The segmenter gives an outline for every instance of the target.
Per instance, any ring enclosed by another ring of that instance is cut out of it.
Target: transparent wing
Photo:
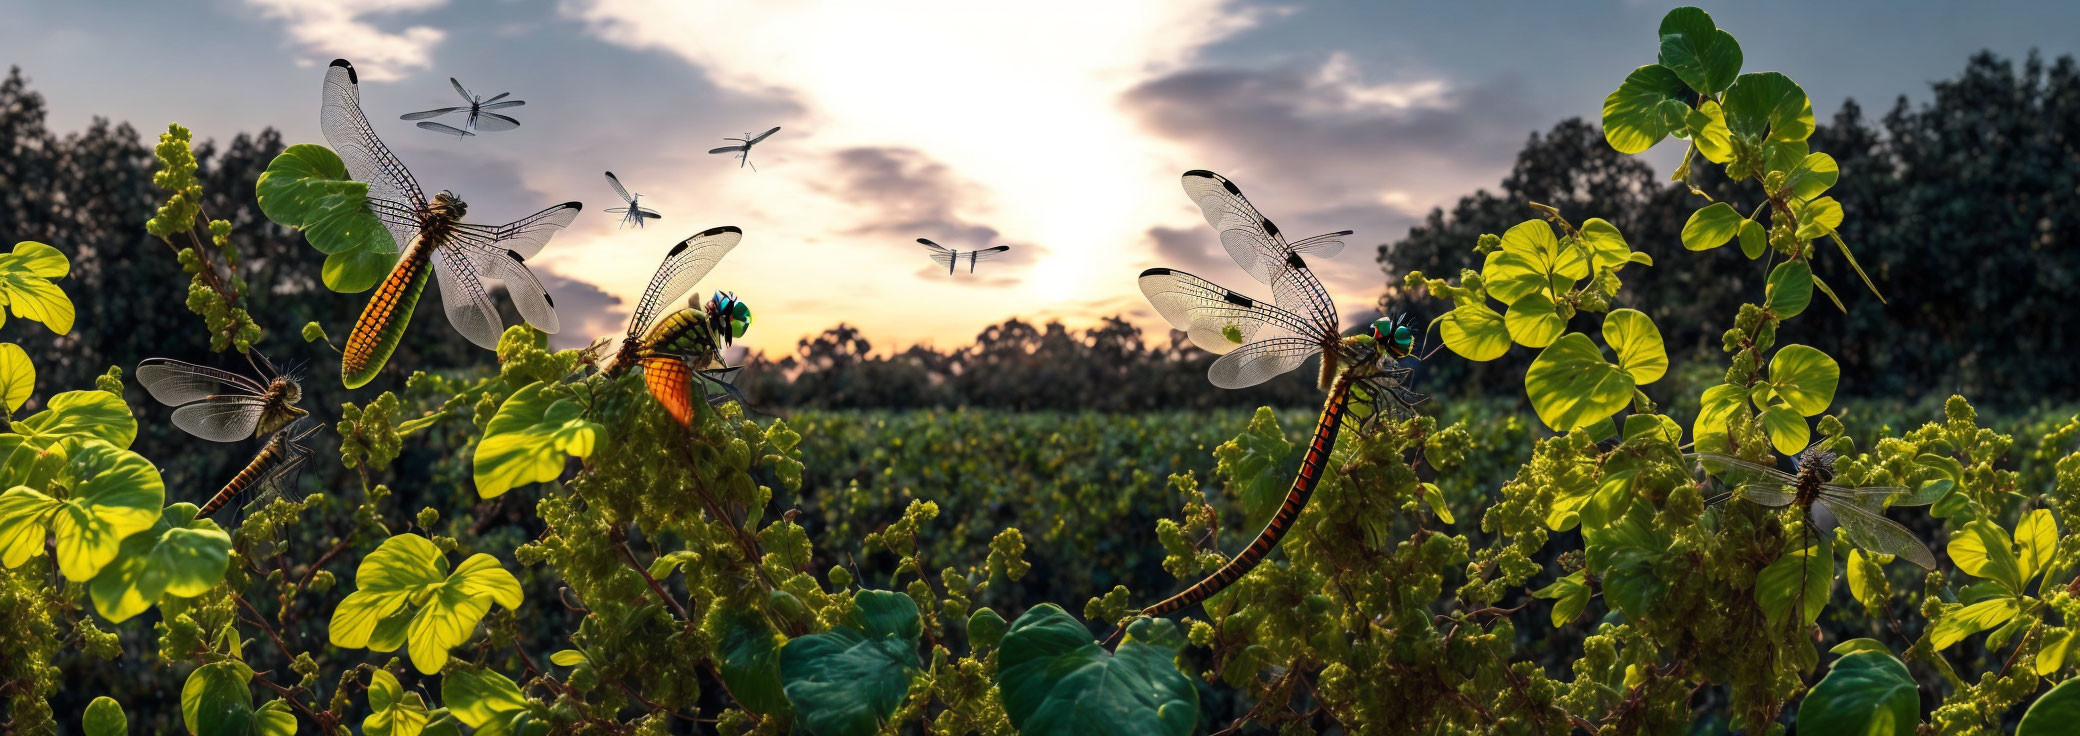
[[[957,258],[957,253],[949,250],[947,251],[929,253],[929,258],[941,266],[951,267]]]
[[[1292,252],[1303,253],[1323,258],[1334,257],[1346,246],[1342,238],[1354,234],[1350,229],[1315,236],[1291,243],[1288,247]]]
[[[619,214],[628,212],[631,208],[623,207],[617,207],[615,208],[608,208],[603,211],[610,214]]]
[[[1274,303],[1287,311],[1304,316],[1313,325],[1315,334],[1340,334],[1340,320],[1333,301],[1325,288],[1298,256],[1292,256],[1287,260],[1292,264],[1272,280]]]
[[[475,102],[474,98],[464,86],[460,84],[456,78],[450,77],[451,85],[458,94],[466,101]]]
[[[203,439],[219,442],[233,442],[252,438],[267,404],[259,397],[219,398],[218,399],[189,404],[176,409],[172,416],[173,423],[183,430]]]
[[[391,245],[387,250],[379,251],[383,254],[393,254],[408,246],[418,231],[420,219],[417,212],[402,203],[370,197],[366,200],[370,209],[383,223],[392,236]]]
[[[200,401],[214,395],[233,394],[257,397],[264,393],[265,387],[254,380],[238,374],[175,360],[160,358],[150,358],[140,362],[137,368],[137,379],[155,399],[164,404],[174,406]]]
[[[614,174],[610,170],[604,174],[610,185],[619,196],[626,201],[633,204],[635,200]]]
[[[399,119],[408,121],[421,120],[468,109],[467,107],[447,107],[401,115]]]
[[[475,135],[473,133],[453,126],[431,121],[424,121],[416,124],[418,128],[461,138]]]
[[[746,141],[747,146],[755,144],[762,141],[780,130],[780,127],[776,126],[761,134]]]
[[[484,105],[497,102],[513,94],[509,92],[502,92],[498,94],[483,100]],[[508,103],[501,103],[507,106],[521,105],[525,103],[518,101],[512,101]]]
[[[1011,248],[1006,244],[1005,246],[998,246],[973,252],[973,260],[989,260],[1006,252]]]
[[[915,241],[939,253],[953,254],[957,252],[955,250],[942,246],[926,238],[919,238]]]
[[[662,218],[661,214],[647,208],[639,207],[633,207],[635,213],[639,218],[658,219]]]
[[[484,132],[497,132],[515,129],[520,126],[520,122],[513,118],[500,114],[488,112],[480,112],[476,121],[476,130]]]
[[[714,268],[719,261],[741,242],[743,231],[735,226],[721,226],[698,233],[678,243],[668,252],[647,286],[632,316],[628,336],[632,340],[637,339],[647,331],[659,312],[664,306],[676,303]]]
[[[1761,505],[1773,507],[1785,507],[1795,502],[1796,496],[1793,486],[1772,482],[1752,483],[1739,486],[1734,489],[1735,495]]]
[[[1277,227],[1261,214],[1242,194],[1238,187],[1226,178],[1210,171],[1192,170],[1182,176],[1183,189],[1200,208],[1206,220],[1217,232],[1225,248],[1238,265],[1262,283],[1272,284],[1282,268],[1288,249]]]
[[[1823,495],[1819,500],[1836,518],[1852,543],[1868,552],[1890,554],[1910,561],[1932,571],[1937,565],[1927,545],[1902,526],[1859,504],[1831,499]]]
[[[371,197],[400,203],[411,208],[423,207],[426,201],[423,192],[406,168],[377,137],[359,105],[358,77],[349,61],[340,59],[332,61],[324,82],[321,111],[321,129],[327,141],[354,179],[369,184]]]
[[[475,265],[451,246],[434,249],[431,258],[439,286],[444,310],[452,326],[474,344],[487,349],[495,349],[502,329],[502,323],[487,293]]]
[[[509,297],[525,321],[545,333],[556,334],[561,327],[554,308],[553,300],[539,281],[526,266],[523,259],[512,251],[497,251],[493,249],[470,246],[469,257],[481,276],[498,279],[506,288]]]
[[[458,224],[453,235],[461,241],[480,246],[492,246],[516,252],[523,258],[532,258],[542,250],[557,231],[569,225],[582,210],[580,202],[565,202],[545,209],[521,219],[496,227],[471,224]]]
[[[1210,366],[1208,373],[1209,380],[1219,388],[1235,389],[1253,386],[1297,368],[1311,356],[1321,354],[1320,344],[1297,337],[1285,337],[1251,342],[1223,355]]]
[[[1707,452],[1699,452],[1689,455],[1709,473],[1722,476],[1729,468],[1759,475],[1772,481],[1784,485],[1796,486],[1797,481],[1796,477],[1779,469],[1719,453]],[[1714,466],[1720,468],[1716,472]]]
[[[728,146],[715,148],[708,151],[711,154],[718,154],[739,152],[747,150],[749,146],[743,145],[738,145],[734,146]]]
[[[1871,509],[1882,509],[1889,505],[1900,506],[1917,506],[1932,503],[1934,498],[1916,503],[1906,486],[1871,486],[1849,487],[1833,484],[1823,484],[1820,488],[1821,495],[1857,503]]]
[[[506,102],[488,103],[479,106],[479,110],[494,110],[511,108],[525,105],[526,103],[520,100],[511,100]]]
[[[1166,268],[1155,268],[1142,272],[1138,285],[1154,307],[1172,326],[1187,332],[1195,346],[1223,355],[1249,342],[1287,337],[1310,339],[1315,333],[1307,320],[1277,306],[1249,298],[1191,274]]]

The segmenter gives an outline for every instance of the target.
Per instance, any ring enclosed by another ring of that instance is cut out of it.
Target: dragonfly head
[[[1804,450],[1796,459],[1796,463],[1801,473],[1810,472],[1818,476],[1822,483],[1832,482],[1837,454],[1822,448],[1824,443],[1815,443]]]
[[[466,204],[449,190],[443,190],[435,195],[430,207],[435,213],[454,218],[462,218],[466,213]]]
[[[752,324],[752,313],[747,304],[727,292],[717,292],[708,302],[706,310],[712,319],[716,321],[723,330],[725,341],[733,343],[734,339],[742,338]]]
[[[1381,346],[1383,351],[1395,358],[1407,357],[1413,353],[1413,334],[1406,324],[1406,314],[1392,319],[1383,318],[1372,322],[1370,336]]]

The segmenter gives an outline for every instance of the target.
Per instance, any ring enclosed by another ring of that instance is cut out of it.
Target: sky
[[[650,2],[639,0],[214,0],[120,3],[97,0],[0,0],[0,65],[19,66],[49,103],[52,130],[77,131],[98,115],[154,132],[173,120],[216,140],[273,126],[291,143],[319,143],[319,94],[327,62],[343,56],[361,73],[363,109],[426,190],[451,189],[468,202],[473,222],[506,222],[560,201],[582,200],[586,211],[531,264],[559,305],[562,347],[618,335],[657,262],[679,239],[720,224],[742,227],[746,238],[696,290],[731,289],[756,311],[745,345],[777,355],[840,321],[859,326],[880,352],[926,343],[947,349],[1012,316],[1084,327],[1118,313],[1160,336],[1163,327],[1134,284],[1144,267],[1187,269],[1245,293],[1265,291],[1231,262],[1177,181],[1186,169],[1224,173],[1291,236],[1355,229],[1342,256],[1313,262],[1348,319],[1367,312],[1385,281],[1373,254],[1433,208],[1500,181],[1528,135],[1569,117],[1597,118],[1603,98],[1632,68],[1655,60],[1655,27],[1672,2],[1416,3],[1169,0],[1162,2]],[[1823,120],[1851,97],[1875,114],[1958,73],[1971,53],[2068,55],[2080,50],[2080,4],[1909,2],[1802,3],[1752,0],[1699,3],[1742,43],[1746,71],[1781,70],[1805,86]],[[458,104],[449,77],[485,95],[511,91],[521,128],[459,140],[416,129],[399,114]],[[602,171],[611,170],[665,218],[641,230],[619,229]],[[1010,244],[1008,255],[950,278],[914,240],[921,236],[961,250]],[[783,130],[754,150],[755,172],[707,149],[776,125]],[[1648,158],[1665,166],[1680,152],[1657,149]],[[1652,254],[1676,244],[1633,243]]]

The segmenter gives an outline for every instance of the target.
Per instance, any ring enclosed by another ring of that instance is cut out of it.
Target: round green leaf
[[[775,715],[788,712],[790,708],[781,679],[780,649],[785,637],[774,631],[764,618],[753,613],[731,609],[718,614],[721,633],[718,643],[719,671],[730,692],[739,703],[752,712],[764,715]]]
[[[1618,366],[1631,376],[1635,385],[1653,384],[1666,373],[1668,362],[1663,340],[1656,326],[1646,314],[1634,309],[1626,308],[1613,311],[1605,319],[1602,330],[1605,341],[1617,354]]]
[[[1844,218],[1844,213],[1839,203],[1831,197],[1820,197],[1795,208],[1799,218],[1799,225],[1796,234],[1803,239],[1818,239],[1838,230]]]
[[[2017,560],[2025,585],[2050,565],[2057,548],[2059,535],[2051,510],[2038,508],[2025,515],[2017,523],[2014,536],[2018,551]]]
[[[1764,172],[1780,172],[1789,177],[1793,171],[1803,163],[1810,153],[1810,148],[1807,142],[1800,140],[1771,140],[1763,143]]]
[[[1582,225],[1580,232],[1582,244],[1588,247],[1592,257],[1591,270],[1608,267],[1620,271],[1624,265],[1631,262],[1634,255],[1622,234],[1614,225],[1601,218],[1591,218]],[[1649,257],[1647,265],[1652,265]]]
[[[1810,153],[1796,166],[1790,170],[1787,180],[1793,188],[1793,196],[1800,200],[1809,200],[1823,193],[1837,182],[1839,177],[1839,169],[1836,160],[1826,153]]]
[[[583,418],[581,406],[566,397],[569,389],[539,381],[518,390],[502,404],[486,427],[485,436],[475,451],[473,461],[475,483],[481,498],[493,498],[517,486],[537,482],[550,482],[561,476],[568,457],[588,457],[604,433],[604,426]]]
[[[796,710],[800,724],[815,736],[872,736],[908,695],[911,673],[919,667],[916,649],[923,627],[914,602],[907,595],[865,589],[854,596],[854,625],[834,627],[826,632],[796,638],[783,645],[780,655],[784,691]]]
[[[106,391],[89,390],[64,392],[51,397],[44,410],[13,424],[11,431],[21,436],[23,445],[38,451],[47,450],[66,438],[99,439],[119,448],[128,448],[137,434],[137,424],[128,406],[120,397]]]
[[[1484,304],[1469,304],[1456,308],[1440,319],[1440,335],[1446,346],[1461,357],[1478,362],[1494,360],[1507,352],[1511,344],[1511,339],[1502,316]]]
[[[1550,615],[1550,621],[1556,629],[1580,616],[1586,609],[1592,593],[1585,582],[1584,571],[1578,570],[1568,575],[1557,579],[1551,584],[1533,593],[1536,598],[1555,599]]]
[[[1695,211],[1686,222],[1681,232],[1681,240],[1686,249],[1693,251],[1709,250],[1723,245],[1737,234],[1743,220],[1741,214],[1725,202],[1717,202]]]
[[[1761,257],[1769,247],[1766,229],[1757,221],[1744,219],[1739,225],[1739,236],[1740,246],[1744,256],[1751,260]]]
[[[1812,301],[1813,275],[1805,263],[1797,261],[1786,261],[1773,270],[1767,280],[1767,308],[1780,319],[1793,317],[1803,312]]]
[[[1836,361],[1824,353],[1812,347],[1794,344],[1785,346],[1775,353],[1770,364],[1769,379],[1775,393],[1802,416],[1814,416],[1824,411],[1831,403],[1839,382],[1840,370]]]
[[[383,280],[393,268],[397,260],[397,255],[377,253],[362,249],[328,255],[321,266],[321,280],[331,290],[341,293],[356,293],[370,289]]]
[[[0,343],[0,404],[10,414],[20,408],[32,395],[36,376],[35,369],[24,349],[13,343]]]
[[[997,679],[1006,713],[1015,729],[1026,736],[1136,736],[1144,734],[1189,735],[1196,727],[1199,705],[1193,681],[1177,670],[1174,661],[1186,643],[1173,621],[1143,618],[1134,621],[1116,652],[1105,652],[1081,623],[1054,604],[1039,605],[1018,618],[1002,641]]]
[[[2075,723],[2080,723],[2080,677],[2063,681],[2032,703],[2023,716],[2015,732],[2015,736],[2058,736],[2069,733]]]
[[[419,693],[406,693],[394,674],[387,670],[378,669],[373,672],[367,694],[370,713],[363,722],[363,736],[416,736],[425,730],[429,714]]]
[[[347,596],[336,608],[328,625],[328,634],[333,644],[345,648],[369,648],[375,651],[393,651],[404,643],[404,627],[410,621],[407,605],[415,597],[424,595],[446,582],[446,563],[440,551],[427,539],[414,533],[392,536],[364,559],[356,571],[357,590]]]
[[[1583,251],[1575,247],[1563,247],[1550,224],[1543,220],[1534,219],[1521,222],[1503,233],[1501,253],[1517,255],[1529,260],[1531,270],[1538,275],[1538,289],[1550,288],[1552,276],[1557,275],[1574,281],[1589,276],[1589,262]]]
[[[118,559],[102,569],[89,586],[90,595],[101,615],[118,623],[146,610],[164,595],[194,598],[221,581],[228,567],[232,540],[213,520],[195,519],[196,507],[185,502],[166,507],[157,523],[147,532],[132,535],[122,543]]]
[[[967,632],[971,642],[976,646],[987,647],[996,647],[1008,629],[1008,623],[993,610],[987,607],[982,607],[975,610],[970,616],[967,623]]]
[[[2007,532],[1997,525],[1984,519],[1977,519],[1967,523],[1949,537],[1946,548],[1951,561],[1967,574],[1996,582],[2011,595],[2023,594],[2028,578],[2024,574],[2024,564],[2018,556]]]
[[[1553,302],[1542,293],[1534,293],[1525,296],[1509,306],[1504,316],[1504,323],[1511,339],[1520,344],[1534,348],[1543,348],[1552,343],[1565,329],[1566,321],[1560,317]]]
[[[441,694],[442,702],[456,719],[485,735],[507,733],[506,725],[517,715],[527,711],[526,699],[512,680],[496,672],[486,669],[459,667],[443,676]]]
[[[394,255],[397,251],[396,241],[367,203],[368,184],[352,181],[341,160],[325,146],[303,144],[290,147],[273,160],[257,182],[256,193],[263,213],[276,223],[303,231],[308,242],[323,254],[362,252]]]
[[[1602,122],[1606,141],[1619,153],[1634,154],[1644,152],[1663,139],[1685,120],[1679,117],[1673,124],[1664,113],[1662,103],[1681,98],[1684,93],[1684,82],[1675,72],[1664,66],[1656,64],[1640,67],[1629,74],[1617,89],[1605,98],[1602,114]]]
[[[5,304],[16,316],[44,323],[55,334],[68,334],[74,322],[75,308],[68,296],[49,279],[65,277],[69,272],[69,261],[63,253],[48,245],[31,241],[17,242],[11,253],[0,254],[0,304]]]
[[[152,527],[160,517],[164,494],[164,483],[155,467],[135,453],[99,440],[90,440],[75,446],[58,480],[72,489],[70,495],[56,504],[49,523],[56,540],[57,561],[62,574],[74,581],[89,581],[118,556],[123,539]]]
[[[1728,431],[1728,423],[1739,414],[1745,402],[1745,391],[1741,386],[1722,384],[1707,388],[1701,396],[1699,413],[1692,427],[1692,437],[1699,441],[1708,436],[1725,436]]]
[[[252,700],[248,685],[254,671],[240,661],[224,661],[201,666],[189,675],[182,688],[181,703],[183,721],[189,733],[198,736],[243,736],[255,730]]]
[[[101,696],[94,699],[82,714],[82,729],[86,736],[127,736],[127,717],[120,705],[113,699],[107,696]]]
[[[1659,29],[1660,43],[1659,63],[1674,72],[1684,83],[1704,96],[1714,95],[1731,84],[1738,74],[1743,61],[1741,49],[1731,34],[1717,28],[1709,15],[1703,10],[1693,7],[1679,7],[1669,12],[1663,19]]]
[[[1542,421],[1555,431],[1568,431],[1608,417],[1623,408],[1631,399],[1635,386],[1634,379],[1620,368],[1607,362],[1600,351],[1584,333],[1568,333],[1543,350],[1527,371],[1525,382],[1527,394]]]
[[[1879,736],[1913,736],[1919,725],[1920,698],[1915,682],[1903,664],[1888,652],[1857,651],[1836,659],[1826,677],[1809,693],[1800,706],[1797,721],[1801,732]]]
[[[1804,417],[1788,408],[1781,406],[1772,406],[1763,410],[1761,416],[1766,430],[1770,437],[1772,445],[1780,454],[1793,455],[1803,450],[1810,440],[1810,428]]]
[[[1801,87],[1780,72],[1741,74],[1727,90],[1724,99],[1724,109],[1729,131],[1757,145],[1766,140],[1803,141],[1810,137],[1816,126],[1810,102]]]

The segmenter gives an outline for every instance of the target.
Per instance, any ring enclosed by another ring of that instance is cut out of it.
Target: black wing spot
[[[517,263],[525,264],[524,258],[514,250],[509,250],[505,251],[511,259]]]
[[[699,233],[696,237],[712,236],[732,232],[741,234],[742,230],[738,227],[734,226],[718,226]]]
[[[350,62],[345,59],[336,59],[331,62],[330,66],[344,68],[348,71],[350,83],[358,84],[358,75]]]
[[[543,296],[546,303],[553,309],[555,305],[553,299],[554,298],[545,292]]]
[[[1274,223],[1267,218],[1262,220],[1262,227],[1267,233],[1275,237],[1280,235],[1280,230]]]
[[[1306,269],[1307,265],[1298,253],[1288,253],[1286,261],[1288,267],[1296,269]]]
[[[1152,276],[1167,275],[1174,273],[1173,269],[1162,267],[1156,267],[1145,270],[1140,276],[1144,278]]]
[[[668,252],[667,257],[672,257],[677,255],[684,251],[688,245],[688,241],[682,241],[677,244]]]
[[[1254,300],[1232,291],[1227,291],[1224,298],[1228,302],[1246,308],[1251,308],[1255,306]]]

